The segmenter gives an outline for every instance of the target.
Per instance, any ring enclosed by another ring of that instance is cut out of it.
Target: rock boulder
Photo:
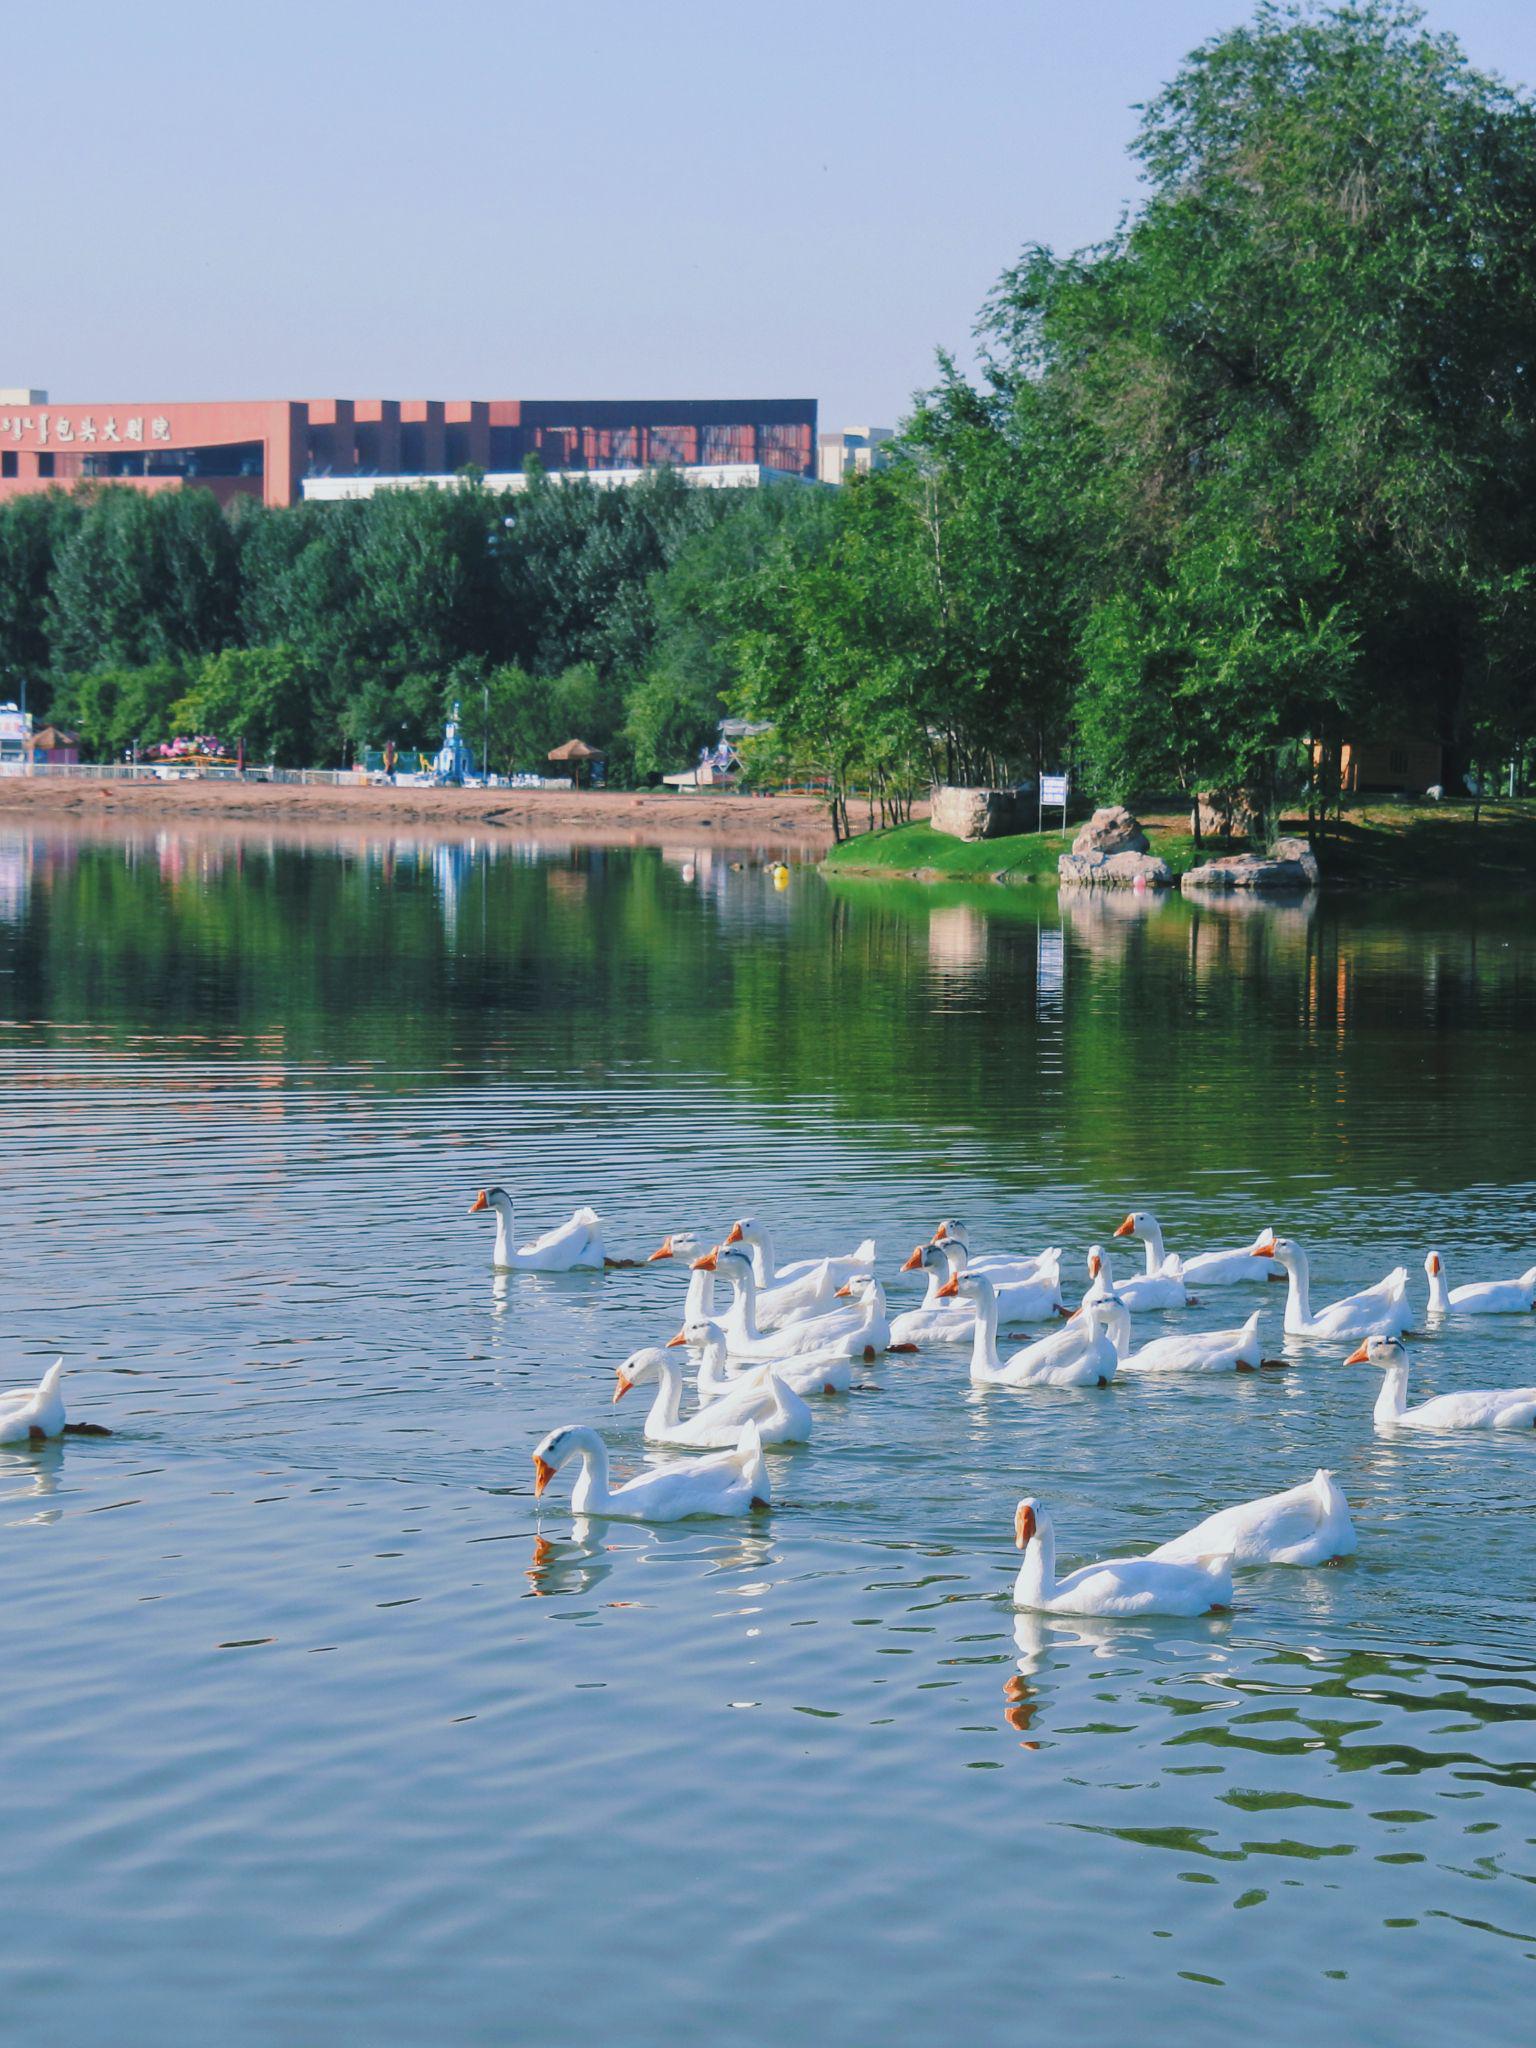
[[[1111,853],[1075,850],[1059,857],[1058,874],[1061,886],[1135,888],[1139,883],[1146,888],[1163,888],[1172,885],[1172,872],[1164,860],[1145,851],[1126,850]]]
[[[932,791],[929,824],[933,830],[962,840],[973,841],[1024,833],[1036,829],[1037,811],[1033,794],[1009,789],[972,788],[957,786],[935,786]]]
[[[1097,809],[1076,834],[1072,848],[1073,857],[1100,854],[1111,856],[1122,853],[1145,854],[1149,851],[1149,843],[1137,820],[1124,806],[1114,805]]]
[[[1267,855],[1253,854],[1232,855],[1210,861],[1187,871],[1181,885],[1186,892],[1249,890],[1300,893],[1318,886],[1318,865],[1309,845],[1300,839],[1278,839]]]

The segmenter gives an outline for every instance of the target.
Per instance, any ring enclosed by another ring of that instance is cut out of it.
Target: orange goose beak
[[[669,1259],[675,1256],[672,1236],[669,1234],[658,1249],[648,1256],[647,1263]]]
[[[547,1461],[535,1454],[534,1459],[536,1476],[535,1497],[541,1496],[554,1476],[556,1468]]]
[[[1357,1349],[1344,1360],[1345,1364],[1364,1364],[1370,1362],[1369,1357],[1368,1340],[1361,1342]]]
[[[949,1298],[957,1296],[959,1291],[959,1275],[953,1275],[936,1290],[937,1297],[944,1298]]]
[[[1132,1215],[1128,1215],[1113,1234],[1117,1238],[1134,1234],[1134,1221]]]
[[[685,1345],[687,1341],[686,1331],[680,1330],[677,1334],[668,1340],[665,1348],[673,1348]]]
[[[467,1213],[472,1215],[486,1209],[489,1205],[489,1199],[487,1191],[482,1189],[477,1194]]]
[[[1020,1504],[1016,1512],[1014,1528],[1016,1544],[1019,1549],[1024,1549],[1036,1532],[1036,1516],[1033,1508],[1027,1504]]]
[[[718,1267],[718,1254],[721,1247],[717,1246],[693,1261],[690,1270],[699,1270],[716,1271]]]
[[[617,1404],[632,1388],[635,1383],[621,1372],[616,1375],[616,1384],[612,1399],[612,1404]]]
[[[919,1244],[900,1269],[903,1273],[921,1268],[923,1254],[925,1247]]]
[[[1273,1256],[1275,1248],[1275,1241],[1272,1236],[1266,1243],[1253,1247],[1250,1256],[1268,1258]]]
[[[732,1245],[741,1242],[745,1236],[741,1222],[737,1221],[732,1225],[731,1229],[723,1241],[726,1245]]]

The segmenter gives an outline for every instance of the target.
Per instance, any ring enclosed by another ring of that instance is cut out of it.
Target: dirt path
[[[832,843],[825,802],[806,796],[763,797],[729,793],[575,792],[300,785],[201,781],[165,782],[0,777],[0,822],[55,821],[88,828],[135,826],[163,828],[185,821],[252,824],[276,828],[346,825],[371,833],[401,828],[455,837],[486,831],[615,845],[684,840],[738,847],[784,847],[817,854]]]

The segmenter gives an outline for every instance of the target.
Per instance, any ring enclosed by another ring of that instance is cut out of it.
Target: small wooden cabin
[[[1345,793],[1401,791],[1419,795],[1443,780],[1443,747],[1437,742],[1419,738],[1393,737],[1344,741],[1339,750],[1339,785]],[[1314,741],[1312,750],[1314,767],[1322,760],[1322,743]]]

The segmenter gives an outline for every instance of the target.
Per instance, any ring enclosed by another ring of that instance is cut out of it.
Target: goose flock
[[[1232,1328],[1163,1335],[1137,1345],[1134,1316],[1195,1305],[1197,1292],[1270,1279],[1285,1281],[1284,1333],[1292,1340],[1353,1347],[1342,1361],[1381,1372],[1373,1425],[1380,1434],[1536,1428],[1536,1385],[1443,1393],[1410,1405],[1407,1335],[1415,1322],[1405,1266],[1343,1299],[1313,1308],[1307,1252],[1299,1243],[1266,1229],[1251,1244],[1181,1259],[1167,1250],[1155,1215],[1135,1209],[1113,1233],[1143,1247],[1144,1270],[1116,1281],[1108,1248],[1095,1243],[1086,1256],[1087,1288],[1074,1308],[1063,1299],[1061,1248],[1031,1255],[973,1250],[965,1222],[949,1217],[899,1267],[926,1279],[922,1303],[891,1316],[871,1239],[849,1251],[779,1262],[771,1229],[757,1218],[740,1218],[713,1243],[676,1231],[644,1263],[675,1260],[688,1265],[687,1292],[675,1335],[631,1352],[615,1369],[614,1404],[639,1387],[655,1388],[641,1440],[668,1455],[615,1482],[606,1441],[594,1427],[571,1423],[548,1432],[534,1452],[536,1498],[567,1464],[579,1465],[570,1497],[577,1513],[659,1523],[699,1516],[740,1516],[772,1506],[767,1448],[812,1440],[815,1399],[848,1393],[857,1367],[882,1353],[968,1355],[973,1385],[1013,1389],[1105,1388],[1118,1378],[1260,1371],[1286,1363],[1263,1356],[1260,1309]],[[1078,1616],[1201,1615],[1230,1605],[1234,1569],[1329,1563],[1357,1546],[1348,1503],[1326,1469],[1309,1480],[1262,1498],[1225,1506],[1142,1556],[1106,1559],[1058,1577],[1054,1522],[1039,1499],[1018,1501],[1013,1530],[1023,1557],[1012,1597],[1019,1608]],[[505,1271],[573,1272],[642,1262],[607,1257],[601,1219],[591,1207],[519,1247],[512,1197],[500,1187],[479,1192],[469,1212],[495,1215],[494,1266]],[[1512,1279],[1451,1286],[1439,1252],[1426,1254],[1428,1328],[1476,1315],[1536,1312],[1536,1265]],[[110,1431],[67,1419],[61,1359],[33,1386],[0,1391],[0,1446]],[[1049,1323],[1049,1330],[1003,1355],[1002,1327]]]
[[[847,1392],[857,1364],[883,1352],[968,1354],[972,1384],[1008,1388],[1104,1388],[1120,1376],[1258,1372],[1287,1362],[1263,1357],[1260,1309],[1234,1328],[1134,1340],[1134,1315],[1195,1305],[1197,1292],[1269,1279],[1285,1282],[1284,1333],[1295,1340],[1354,1344],[1343,1362],[1376,1366],[1383,1378],[1373,1417],[1378,1433],[1536,1427],[1536,1386],[1459,1392],[1408,1405],[1409,1355],[1404,1339],[1414,1322],[1405,1266],[1349,1296],[1314,1309],[1306,1250],[1269,1228],[1247,1245],[1181,1258],[1167,1251],[1156,1216],[1135,1209],[1113,1233],[1143,1247],[1144,1271],[1116,1281],[1105,1245],[1089,1248],[1086,1292],[1072,1309],[1062,1300],[1060,1247],[1030,1255],[973,1251],[964,1222],[947,1218],[899,1267],[927,1281],[921,1305],[891,1317],[870,1239],[853,1250],[778,1264],[772,1230],[756,1218],[740,1218],[712,1245],[686,1232],[672,1233],[648,1259],[688,1261],[687,1293],[677,1334],[634,1352],[616,1367],[614,1403],[642,1384],[656,1387],[642,1432],[645,1445],[704,1454],[651,1465],[616,1485],[605,1440],[593,1427],[571,1424],[550,1431],[533,1452],[537,1498],[566,1464],[579,1464],[571,1501],[577,1513],[654,1522],[765,1511],[773,1501],[765,1447],[811,1439],[814,1398]],[[1023,1559],[1012,1593],[1015,1607],[1049,1613],[1116,1617],[1211,1614],[1231,1605],[1235,1569],[1326,1564],[1352,1553],[1357,1543],[1348,1502],[1329,1471],[1320,1469],[1309,1480],[1262,1498],[1223,1507],[1143,1556],[1106,1559],[1058,1577],[1054,1522],[1039,1499],[1018,1501],[1013,1528]],[[495,1266],[557,1272],[632,1263],[605,1256],[600,1218],[584,1207],[566,1224],[515,1250],[512,1199],[500,1188],[480,1192],[469,1213],[496,1212]],[[1514,1279],[1450,1287],[1438,1251],[1426,1256],[1429,1326],[1468,1315],[1536,1311],[1536,1266]],[[1001,1326],[1051,1322],[1053,1328],[1004,1357],[999,1348]],[[682,1352],[694,1376],[696,1407],[687,1415]]]

